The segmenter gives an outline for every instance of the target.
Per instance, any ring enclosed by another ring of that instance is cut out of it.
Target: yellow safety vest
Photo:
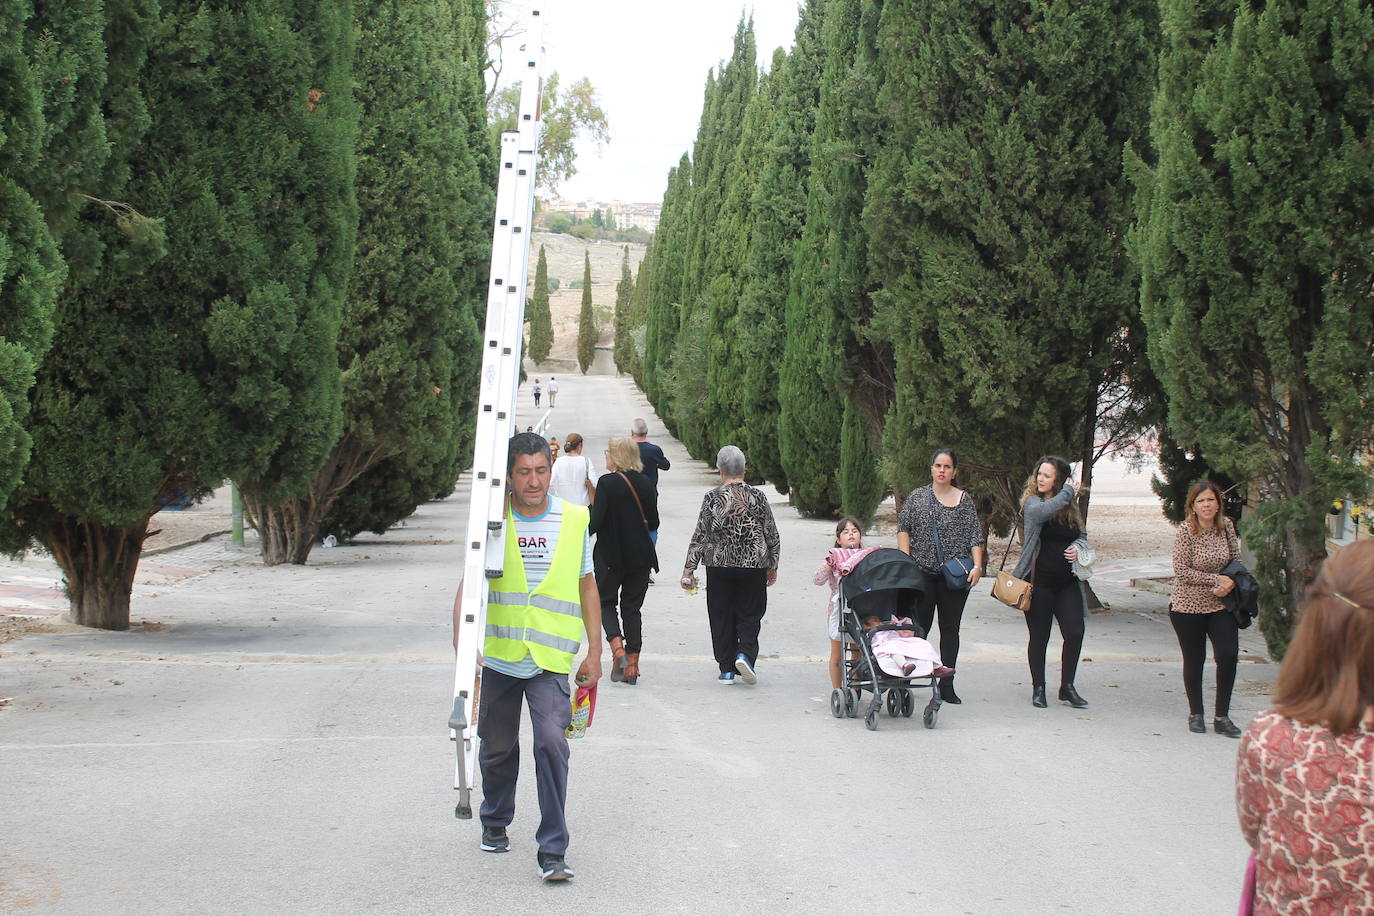
[[[522,661],[528,654],[541,669],[565,674],[570,671],[584,632],[579,586],[584,541],[589,522],[588,508],[563,501],[562,520],[550,568],[544,579],[531,591],[528,586],[513,515],[508,511],[503,576],[491,582],[487,607],[484,656],[514,663]]]

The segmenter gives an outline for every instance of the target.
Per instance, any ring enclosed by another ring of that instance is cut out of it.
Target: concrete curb
[[[222,535],[231,534],[231,529],[224,529],[209,532],[196,538],[175,544],[143,551],[140,556],[145,557],[163,554],[200,544]]]

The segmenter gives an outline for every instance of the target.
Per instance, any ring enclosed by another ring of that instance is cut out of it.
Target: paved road
[[[594,728],[574,749],[570,804],[574,883],[546,888],[534,875],[536,806],[531,779],[523,782],[510,855],[480,854],[477,822],[453,819],[452,752],[445,728],[452,681],[449,622],[466,501],[459,495],[423,507],[405,527],[351,546],[316,551],[307,568],[263,568],[248,558],[137,596],[134,616],[157,624],[125,634],[75,630],[0,645],[0,743],[6,791],[0,810],[0,911],[28,913],[831,913],[873,909],[1004,915],[1225,913],[1233,910],[1246,850],[1234,825],[1232,778],[1236,741],[1187,733],[1174,638],[1160,614],[1165,600],[1105,577],[1099,588],[1114,612],[1091,617],[1079,685],[1090,709],[1030,707],[1022,620],[980,592],[969,603],[959,683],[965,704],[945,707],[935,729],[884,716],[878,732],[828,714],[822,591],[809,578],[830,540],[830,522],[800,519],[776,496],[785,559],[765,623],[758,687],[716,685],[702,597],[687,597],[665,584],[650,590],[643,680],[635,687],[605,683]],[[626,380],[566,377],[550,430],[583,433],[593,456],[649,406]],[[680,566],[699,498],[714,476],[658,428],[655,436],[675,464],[662,478],[664,584]],[[1273,667],[1249,652],[1234,715],[1243,724],[1261,707]]]

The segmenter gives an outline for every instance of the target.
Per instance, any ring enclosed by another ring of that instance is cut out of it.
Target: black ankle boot
[[[1077,692],[1073,684],[1062,684],[1059,690],[1058,699],[1062,702],[1066,702],[1074,708],[1085,708],[1089,704]]]
[[[1232,738],[1240,738],[1243,733],[1241,729],[1232,722],[1228,715],[1214,719],[1213,730],[1217,733]]]
[[[941,701],[957,705],[962,702],[955,692],[952,678],[945,678],[940,680],[940,686],[939,686]]]
[[[1047,708],[1046,689],[1044,685],[1033,686],[1032,697],[1032,705],[1038,708]]]
[[[1196,714],[1190,714],[1188,718],[1188,728],[1191,733],[1205,734],[1206,728],[1203,714],[1200,713]]]

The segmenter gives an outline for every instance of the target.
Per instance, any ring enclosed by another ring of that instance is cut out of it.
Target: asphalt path
[[[534,874],[537,812],[528,743],[510,854],[481,854],[478,822],[454,819],[453,750],[445,729],[452,691],[451,611],[466,513],[466,478],[453,497],[426,505],[404,527],[339,548],[315,550],[309,566],[266,568],[249,558],[136,602],[135,616],[155,625],[123,633],[81,630],[28,637],[0,647],[0,763],[0,911],[12,913],[833,913],[876,910],[970,914],[1197,914],[1234,912],[1246,853],[1232,806],[1235,740],[1187,733],[1176,642],[1162,614],[1166,598],[1107,581],[1098,589],[1113,611],[1091,616],[1077,685],[1091,706],[1031,708],[1023,620],[978,589],[967,606],[957,684],[965,703],[943,706],[935,728],[883,714],[877,730],[829,714],[823,589],[810,579],[831,540],[832,522],[802,519],[770,489],[782,539],[782,565],[764,624],[758,686],[716,684],[703,595],[687,596],[674,587],[702,493],[718,479],[665,432],[628,378],[564,376],[549,431],[582,434],[596,463],[607,440],[644,415],[674,466],[660,476],[663,570],[646,603],[644,671],[637,687],[603,682],[594,727],[574,745],[568,809],[574,882],[545,887]],[[1232,716],[1243,725],[1264,706],[1274,667],[1247,652]],[[1051,644],[1050,681],[1057,677],[1058,637]]]

